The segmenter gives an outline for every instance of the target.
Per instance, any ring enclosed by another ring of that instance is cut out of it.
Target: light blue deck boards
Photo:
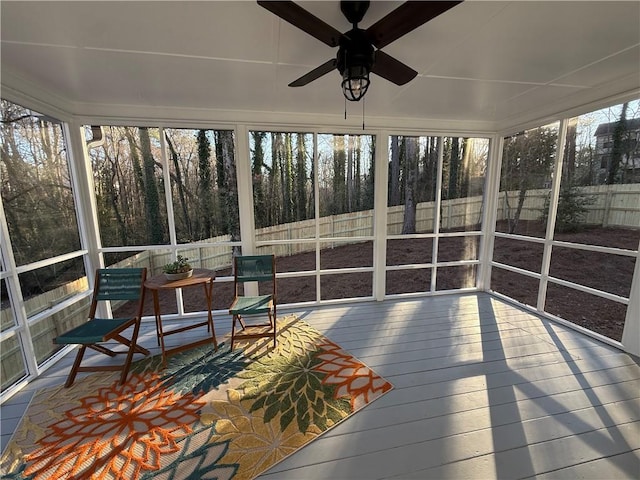
[[[260,479],[393,479],[530,478],[640,478],[640,367],[634,358],[596,340],[532,314],[484,293],[352,304],[301,310],[294,312],[395,385],[394,389],[262,475]],[[3,448],[18,422],[34,389],[63,382],[73,359],[69,356],[1,407]],[[153,323],[144,325],[142,345],[158,354]],[[220,337],[230,329],[230,316],[217,313],[215,321]],[[182,342],[179,334],[171,342]],[[279,310],[280,315],[293,312]]]

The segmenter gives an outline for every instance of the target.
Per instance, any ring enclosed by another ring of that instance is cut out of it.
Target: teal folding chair
[[[80,346],[65,386],[70,387],[73,383],[78,372],[113,371],[121,371],[120,384],[125,383],[132,361],[134,353],[150,354],[149,350],[138,345],[137,340],[139,332],[144,301],[145,291],[144,285],[147,272],[146,268],[115,268],[111,269],[98,269],[96,272],[94,289],[87,322],[53,339],[53,343],[66,345],[75,344]],[[99,302],[121,300],[138,302],[135,316],[123,318],[99,318],[95,316]],[[90,348],[113,358],[116,354],[126,354],[126,359],[123,365],[102,365],[80,366],[87,348]],[[126,352],[121,349],[113,350],[101,344],[115,341],[127,346]],[[121,334],[130,327],[134,327],[129,340]]]
[[[234,299],[229,309],[233,319],[232,324],[231,351],[236,341],[261,338],[272,338],[274,349],[276,345],[276,272],[274,255],[254,255],[250,256],[235,256],[234,261]],[[245,284],[249,282],[257,282],[258,294],[263,289],[263,295],[250,296],[244,295]],[[246,317],[261,317],[267,316],[268,321],[245,323]]]

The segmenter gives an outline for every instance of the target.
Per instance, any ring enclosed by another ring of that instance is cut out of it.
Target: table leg
[[[203,284],[207,301],[208,327],[210,329],[211,333],[214,343],[214,348],[217,352],[218,346],[214,326],[212,314],[212,301],[213,279],[209,282]]]
[[[156,290],[152,290],[153,305],[154,311],[155,325],[156,323],[157,341],[159,347],[160,345],[160,324],[159,319],[160,311],[159,304],[158,295]]]
[[[162,356],[162,362],[164,366],[166,364],[164,337],[161,319],[160,307],[159,303],[158,294],[158,290],[153,290],[153,296],[154,310],[156,325],[158,340],[158,342],[161,348]]]

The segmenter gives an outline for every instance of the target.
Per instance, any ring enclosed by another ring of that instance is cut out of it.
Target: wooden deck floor
[[[482,293],[353,304],[294,311],[304,319],[391,382],[394,389],[262,475],[260,479],[387,479],[592,478],[597,479],[640,478],[640,366],[638,360],[614,348],[486,294]],[[3,449],[35,389],[63,382],[72,360],[71,355],[0,407]],[[157,352],[153,323],[144,327],[144,345]],[[217,315],[215,321],[219,337],[230,329],[230,318]],[[179,334],[171,340],[181,342]]]

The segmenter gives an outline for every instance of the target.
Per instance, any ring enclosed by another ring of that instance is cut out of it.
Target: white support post
[[[320,225],[319,176],[319,170],[318,165],[319,161],[318,148],[318,133],[317,131],[313,133],[313,169],[314,201],[315,223],[315,283],[316,301],[321,302],[321,295],[320,256],[321,247],[320,238]]]
[[[236,125],[235,153],[235,157],[239,211],[243,213],[240,216],[240,232],[242,249],[243,255],[250,255],[254,254],[256,250],[255,241],[254,214],[253,195],[251,177],[250,152],[247,128],[243,125]]]
[[[67,145],[76,209],[81,246],[88,252],[84,259],[85,271],[88,281],[89,289],[93,288],[95,281],[95,270],[104,267],[104,256],[100,251],[102,247],[101,242],[93,176],[88,146],[85,140],[84,128],[80,123],[70,122],[65,125],[65,135],[67,139]],[[98,314],[104,317],[111,317],[112,313],[109,302],[102,302],[98,307]]]
[[[88,252],[85,262],[85,267],[90,286],[93,284],[95,269],[104,267],[104,261],[103,256],[100,252],[101,244],[96,201],[94,191],[93,177],[89,153],[82,125],[75,123],[68,123],[65,127],[65,135],[67,139],[67,146],[76,204],[76,211],[81,244]]]
[[[374,192],[374,217],[373,221],[374,225],[374,257],[373,262],[374,270],[373,287],[375,300],[380,301],[384,299],[386,292],[386,248],[387,226],[387,210],[388,194],[387,190],[388,182],[388,156],[389,134],[385,131],[380,131],[376,135]]]
[[[159,128],[161,160],[163,175],[163,180],[165,187],[165,198],[168,220],[170,243],[173,247],[177,245],[177,237],[175,225],[175,218],[173,205],[173,201],[170,188],[171,182],[169,164],[167,157],[167,148],[165,140],[165,135],[164,128]],[[171,255],[174,260],[176,255]]]
[[[434,210],[434,218],[433,231],[434,235],[432,245],[432,262],[434,265],[432,272],[430,279],[430,291],[435,293],[436,289],[437,268],[435,265],[437,263],[438,253],[438,245],[441,217],[442,193],[442,178],[444,158],[444,140],[441,135],[438,139],[438,153],[437,174]]]
[[[165,140],[165,135],[164,128],[159,128],[160,152],[164,187],[165,202],[167,214],[169,231],[170,245],[176,248],[177,244],[177,239],[173,201],[171,190],[171,182],[169,164],[167,154],[167,146]],[[185,315],[182,289],[175,289],[175,295],[178,308],[178,315],[181,316]],[[177,260],[177,249],[173,249],[171,256],[172,261]],[[154,272],[149,272],[150,277]]]
[[[625,351],[634,355],[640,356],[640,241],[638,247],[639,252],[636,256],[635,267],[631,285],[631,289],[622,338],[622,343]]]
[[[245,125],[236,125],[235,152],[235,158],[238,196],[238,206],[240,213],[240,237],[243,255],[251,255],[256,252],[255,229],[253,195],[251,171],[251,159],[249,144],[248,131]],[[247,295],[258,295],[258,283],[250,282],[245,285]]]
[[[544,245],[541,270],[541,276],[539,284],[537,302],[537,308],[540,312],[545,310],[546,297],[552,250],[552,243],[554,234],[561,180],[567,129],[568,121],[564,118],[560,123],[557,143],[556,160],[554,167],[552,184],[549,203],[549,208]]]
[[[488,161],[487,176],[485,181],[484,204],[484,209],[482,223],[483,234],[481,238],[480,248],[479,267],[477,282],[477,288],[482,291],[489,291],[491,283],[491,262],[493,258],[493,254],[495,235],[495,227],[497,215],[497,205],[500,186],[502,159],[502,155],[504,143],[504,138],[500,135],[494,135],[490,141],[489,157]]]

